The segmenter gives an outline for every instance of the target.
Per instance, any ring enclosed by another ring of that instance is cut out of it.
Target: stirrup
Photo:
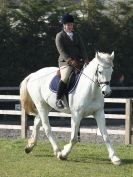
[[[56,104],[57,108],[62,109],[64,109],[63,101],[60,99],[56,101]]]

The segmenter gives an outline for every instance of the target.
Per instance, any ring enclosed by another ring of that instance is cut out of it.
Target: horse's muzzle
[[[102,91],[102,95],[105,97],[106,97],[110,96],[112,91],[108,92],[104,91]]]

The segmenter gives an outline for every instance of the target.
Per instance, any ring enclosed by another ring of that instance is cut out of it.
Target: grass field
[[[133,177],[133,145],[128,146],[122,145],[115,145],[114,147],[116,150],[118,155],[122,160],[123,164],[119,166],[114,166],[108,159],[108,155],[105,146],[102,144],[98,144],[78,143],[74,148],[66,161],[61,161],[54,157],[52,149],[48,141],[42,141],[38,142],[38,146],[36,146],[32,153],[28,154],[28,155],[24,153],[24,147],[26,143],[24,140],[8,140],[0,139],[0,177]],[[63,148],[64,142],[60,142],[60,144]]]

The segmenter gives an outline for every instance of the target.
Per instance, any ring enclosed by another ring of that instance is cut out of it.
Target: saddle
[[[68,94],[72,93],[75,89],[77,85],[81,75],[83,69],[84,63],[86,66],[89,62],[89,60],[82,61],[84,60],[79,61],[75,59],[76,60],[71,60],[71,58],[68,64],[70,64],[74,69],[71,74],[67,83],[67,87],[65,93],[64,93],[68,98]],[[59,69],[56,74],[51,81],[49,87],[52,92],[57,93],[58,87],[59,82],[61,78],[60,71]]]
[[[73,71],[70,76],[67,84],[66,93],[64,94],[69,94],[73,92],[75,89],[77,85],[81,75],[81,72],[77,72]],[[58,87],[59,82],[61,78],[60,71],[58,70],[56,74],[51,81],[49,87],[52,92],[57,93]]]

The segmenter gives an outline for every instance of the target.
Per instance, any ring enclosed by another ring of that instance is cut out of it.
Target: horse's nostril
[[[102,94],[105,95],[105,91],[102,91]]]

